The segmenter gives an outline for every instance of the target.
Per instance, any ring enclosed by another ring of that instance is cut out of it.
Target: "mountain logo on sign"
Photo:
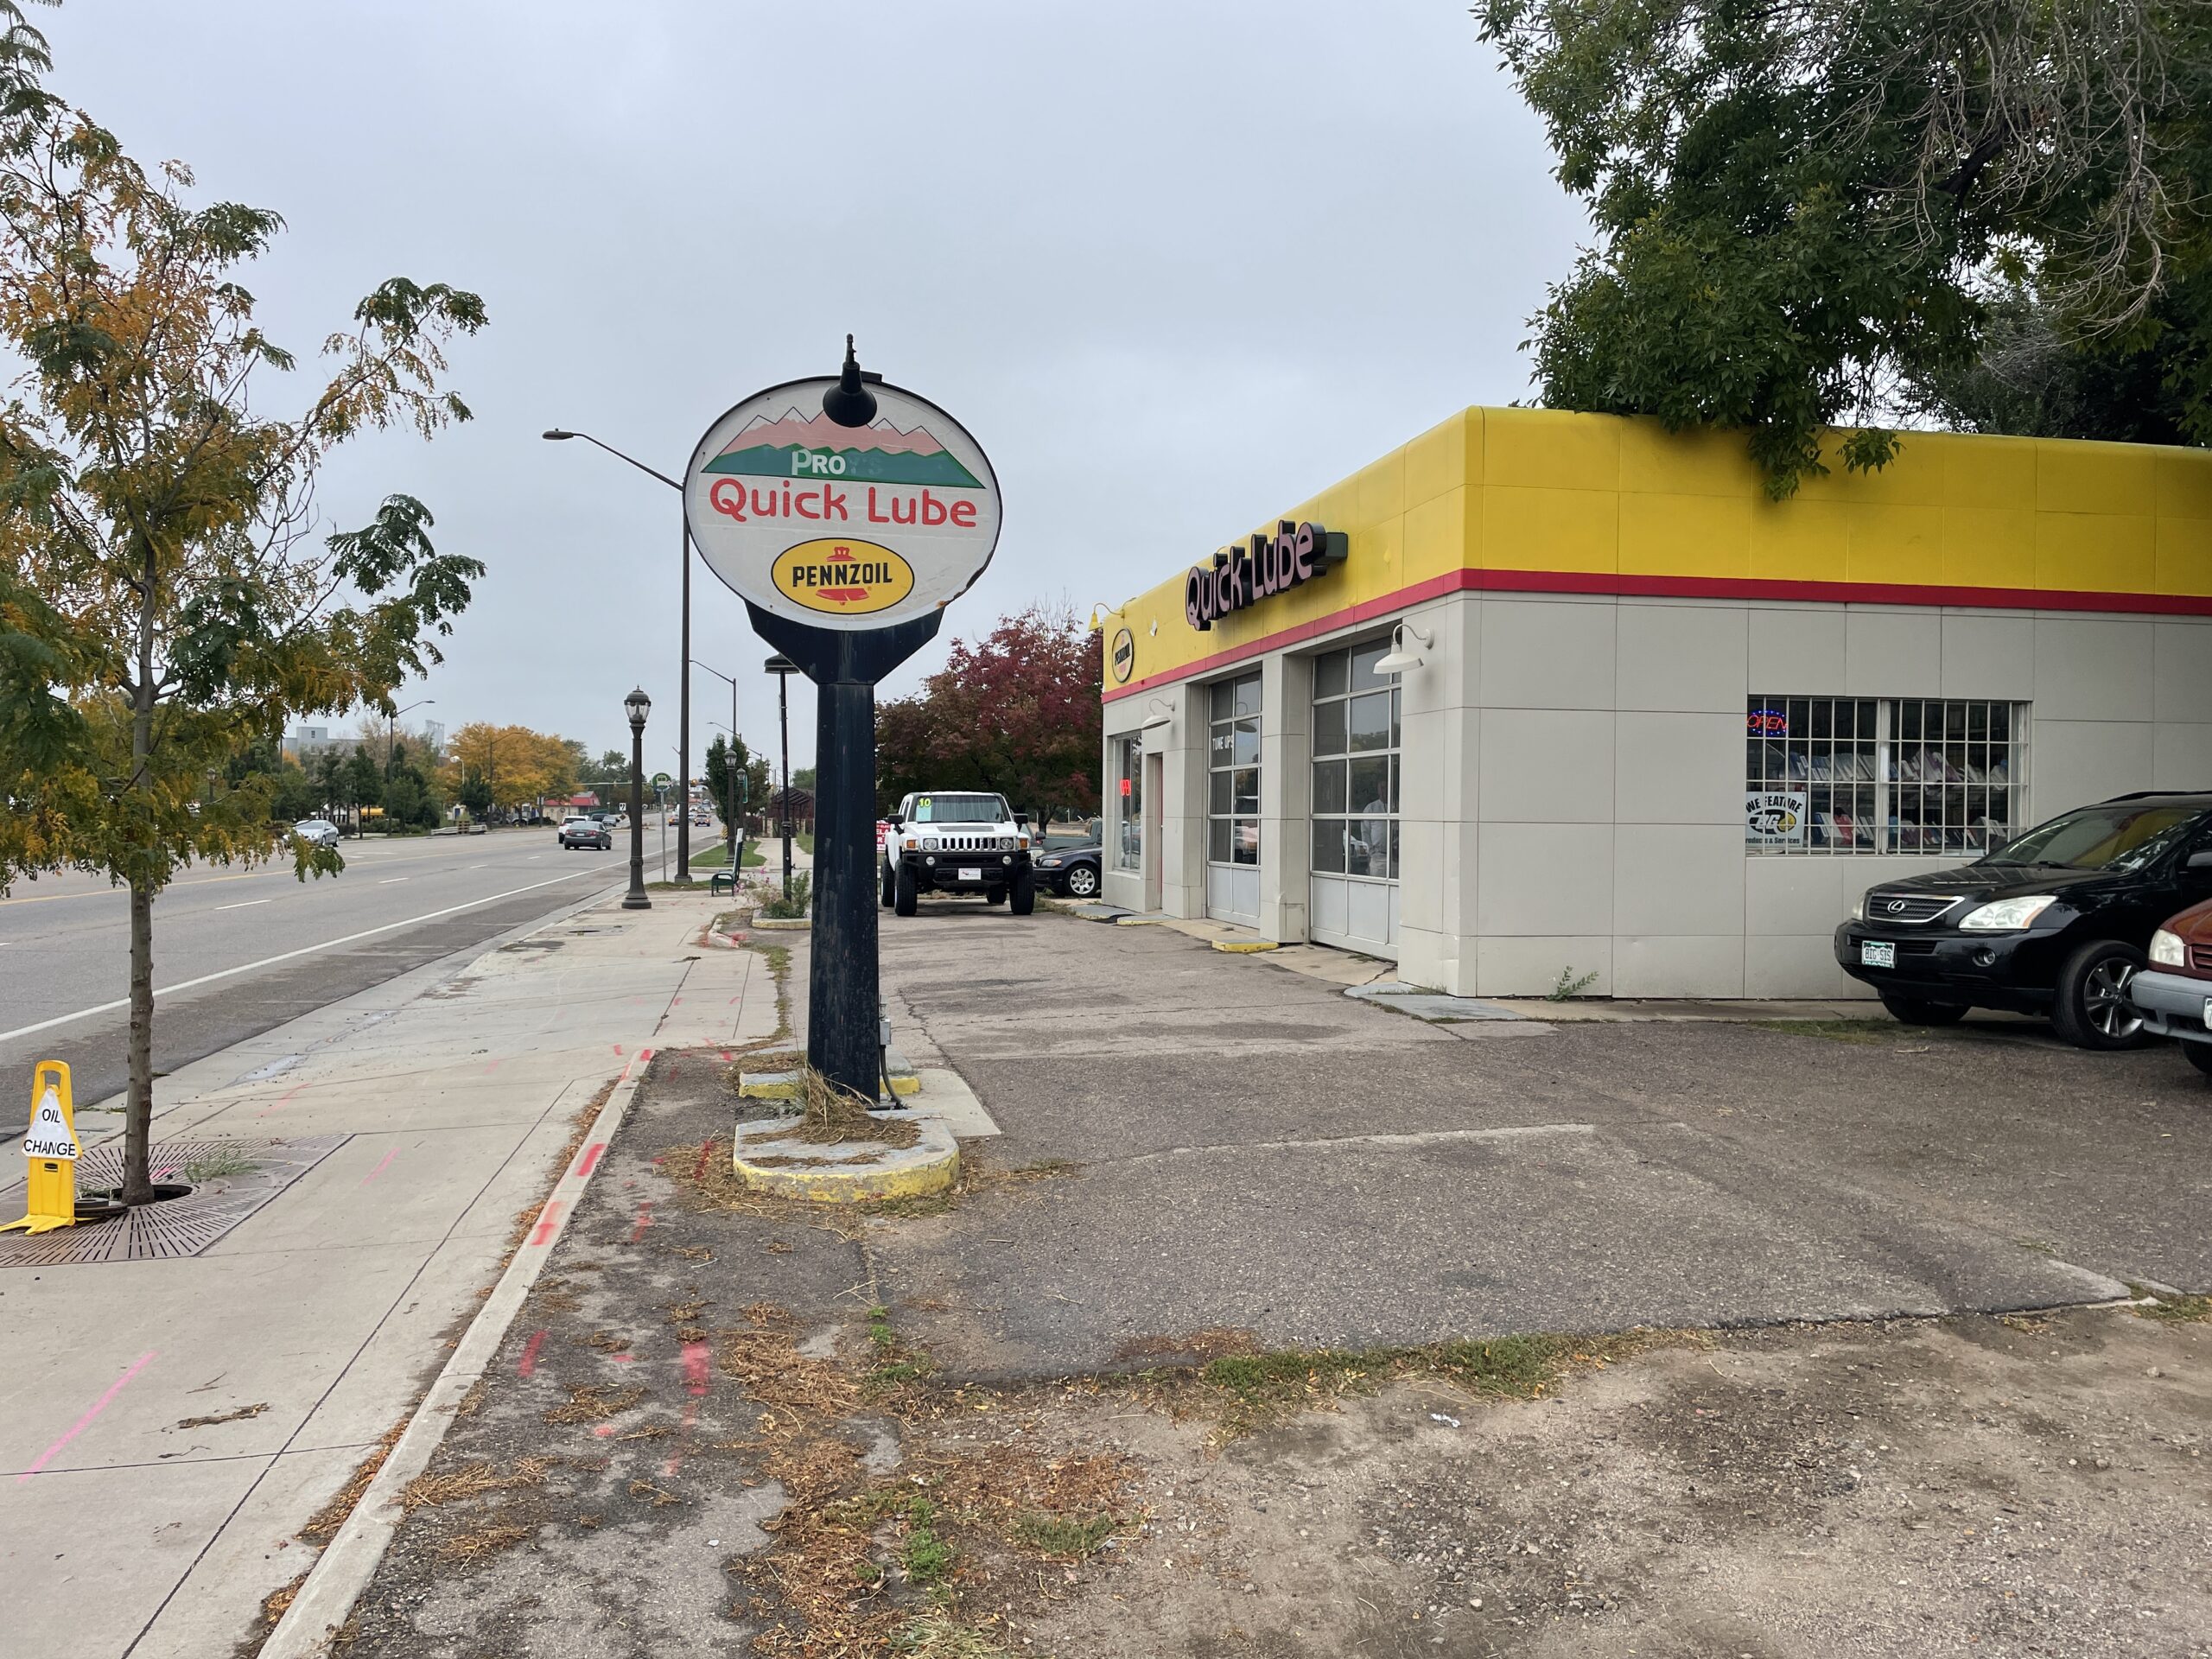
[[[702,470],[709,474],[780,478],[805,478],[979,489],[985,486],[924,426],[901,430],[887,418],[858,429],[838,425],[821,413],[809,418],[794,407],[778,417],[755,416]]]

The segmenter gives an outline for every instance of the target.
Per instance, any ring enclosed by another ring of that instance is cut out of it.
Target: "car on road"
[[[564,849],[588,847],[602,850],[612,850],[613,833],[602,818],[585,816],[575,816],[563,820],[557,832],[558,843]]]
[[[1035,860],[1039,876],[1062,895],[1085,900],[1095,899],[1101,891],[1103,847],[1097,844],[1051,848]]]
[[[298,822],[293,826],[292,834],[318,847],[336,848],[340,842],[340,833],[337,826],[327,820],[315,818]]]
[[[2149,965],[2136,974],[2127,985],[2130,1001],[2142,1015],[2146,1032],[2177,1039],[2188,1060],[2200,1071],[2212,1076],[2212,900],[2192,906],[2172,917],[2153,933],[2147,950]]]
[[[2031,830],[1973,863],[1879,884],[1867,891],[1834,934],[1835,957],[1845,971],[1872,986],[1894,1017],[1913,1024],[1948,1024],[1976,1007],[2045,1014],[2063,1039],[2085,1049],[2130,1048],[2146,1039],[2145,1015],[2128,995],[2162,922],[2212,897],[2212,793],[2141,791],[2074,810]]]
[[[977,791],[930,791],[907,795],[887,819],[892,830],[879,865],[882,905],[903,918],[914,915],[921,892],[982,894],[990,905],[1008,902],[1013,913],[1025,916],[1033,912],[1036,880],[1032,856],[1032,840],[1026,815],[1012,811],[1002,795]]]

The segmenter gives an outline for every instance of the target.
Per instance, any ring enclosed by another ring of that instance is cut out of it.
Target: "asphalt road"
[[[155,913],[156,1071],[162,1073],[451,952],[467,948],[627,878],[626,842],[618,831],[616,851],[561,850],[551,828],[499,830],[482,836],[343,843],[344,873],[301,883],[287,867],[251,870],[189,869],[157,899]],[[127,895],[97,879],[68,875],[20,883],[0,906],[0,1136],[19,1135],[28,1118],[31,1066],[43,1058],[67,1061],[80,1108],[120,1092],[126,1078],[127,1008],[115,1006],[128,996]],[[647,829],[648,874],[658,874],[659,830]]]

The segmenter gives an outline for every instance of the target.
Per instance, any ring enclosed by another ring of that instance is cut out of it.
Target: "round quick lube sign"
[[[988,565],[999,533],[1001,516],[996,480],[982,449],[957,421],[927,400],[878,382],[869,385],[879,407],[870,425],[841,426],[823,412],[823,394],[837,382],[823,377],[786,383],[747,399],[714,423],[691,458],[684,480],[686,513],[693,541],[715,574],[740,595],[773,614],[811,626],[852,630],[887,627],[931,613],[965,591]]]

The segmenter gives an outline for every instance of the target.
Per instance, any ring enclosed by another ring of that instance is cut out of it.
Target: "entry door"
[[[1387,640],[1325,654],[1314,660],[1311,872],[1309,898],[1309,936],[1317,942],[1395,959],[1399,912],[1400,698],[1397,677],[1379,675],[1375,668],[1387,650]]]
[[[1141,801],[1143,898],[1145,910],[1156,912],[1163,907],[1163,859],[1162,844],[1163,756],[1149,752],[1143,756],[1142,798]]]
[[[1260,900],[1261,828],[1259,816],[1262,680],[1258,673],[1211,686],[1206,911],[1208,917],[1256,927]]]

